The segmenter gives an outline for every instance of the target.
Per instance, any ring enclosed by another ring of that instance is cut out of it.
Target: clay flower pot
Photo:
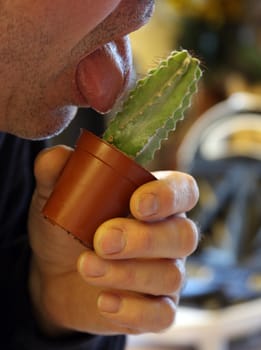
[[[83,130],[77,142],[76,147],[64,169],[56,185],[54,190],[43,209],[43,215],[53,223],[61,227],[79,240],[88,247],[92,248],[94,234],[99,225],[110,218],[127,216],[129,213],[129,201],[134,190],[144,183],[155,180],[154,176],[130,158],[113,146],[112,146],[88,131]]]

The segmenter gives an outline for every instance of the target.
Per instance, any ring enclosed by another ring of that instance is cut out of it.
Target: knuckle
[[[151,233],[149,227],[148,227],[145,225],[144,225],[142,230],[142,234],[140,236],[140,248],[144,251],[148,251],[148,252],[152,250],[154,245],[153,235]]]
[[[130,268],[126,268],[124,271],[124,276],[121,276],[121,280],[119,281],[119,285],[125,286],[126,289],[129,289],[136,285],[136,272],[135,270]]]
[[[189,176],[189,180],[190,186],[192,190],[191,195],[192,193],[192,198],[194,202],[194,204],[196,204],[199,198],[199,190],[198,185],[195,179],[193,178],[195,177]]]
[[[140,310],[138,310],[138,312],[131,314],[129,314],[129,318],[128,322],[131,326],[131,328],[133,328],[142,332],[148,323],[149,322],[147,313],[143,312],[144,310],[140,308]]]
[[[183,256],[187,256],[191,254],[196,250],[198,242],[198,230],[196,224],[191,220],[187,218],[181,218],[183,227],[182,231],[181,248],[183,255]]]
[[[167,264],[169,265],[166,270],[167,271],[164,275],[165,279],[164,283],[165,289],[165,291],[164,291],[166,295],[170,295],[176,292],[181,289],[182,286],[184,281],[183,275],[183,269],[175,261],[171,262]]]
[[[188,193],[190,193],[190,197],[191,209],[195,206],[198,201],[199,197],[199,189],[196,180],[190,175],[187,176],[188,180],[189,188],[192,190]]]
[[[198,243],[198,229],[196,225],[192,220],[188,219],[187,218],[188,230],[188,246],[189,248],[188,253],[191,254],[196,250]]]
[[[162,298],[161,302],[161,306],[162,310],[161,313],[158,318],[157,327],[156,331],[160,332],[167,329],[168,328],[175,322],[176,312],[176,308],[174,303],[168,298]]]
[[[150,303],[144,305],[138,309],[136,309],[136,312],[129,312],[124,321],[125,324],[128,324],[129,329],[135,330],[136,334],[141,334],[147,332],[151,332],[158,333],[166,329],[172,325],[175,320],[176,312],[176,307],[173,301],[168,297],[161,297],[157,297],[146,299]]]

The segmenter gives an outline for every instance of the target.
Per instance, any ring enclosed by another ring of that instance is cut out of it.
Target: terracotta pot
[[[93,245],[93,237],[96,230],[100,224],[109,219],[116,217],[121,217],[129,215],[129,201],[132,194],[136,188],[145,183],[154,180],[154,176],[117,149],[84,129],[78,140],[75,150],[66,165],[52,193],[43,210],[43,214],[47,218],[54,224],[58,225],[78,239],[85,245],[91,249]]]

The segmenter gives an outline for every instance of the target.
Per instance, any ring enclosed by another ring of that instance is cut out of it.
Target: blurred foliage
[[[195,17],[203,19],[210,22],[217,23],[221,23],[225,21],[230,20],[236,21],[241,19],[244,13],[244,5],[245,1],[241,0],[167,0],[177,13],[183,16]]]
[[[245,79],[251,83],[256,83],[261,81],[261,49],[260,45],[261,37],[261,15],[260,10],[261,1],[251,0],[167,0],[173,9],[174,14],[179,18],[180,32],[177,45],[192,51],[203,61],[208,71],[215,72],[219,81],[229,73],[233,72],[241,74]],[[205,78],[209,77],[206,71]]]

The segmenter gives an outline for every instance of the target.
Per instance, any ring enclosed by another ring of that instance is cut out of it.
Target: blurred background
[[[201,233],[201,240],[198,250],[188,261],[188,278],[182,294],[176,325],[165,333],[158,335],[148,335],[129,338],[128,350],[184,349],[217,350],[261,350],[261,5],[261,0],[156,0],[156,11],[150,23],[142,29],[131,35],[136,73],[141,78],[149,68],[153,68],[158,61],[172,50],[187,49],[201,60],[204,73],[198,92],[184,121],[180,123],[155,158],[148,166],[149,170],[160,169],[173,169],[190,172],[198,180],[201,196],[198,205],[189,215],[199,226]],[[79,133],[79,128],[86,128],[100,135],[103,131],[109,116],[101,116],[91,110],[80,110],[76,119],[66,131],[52,142],[73,145]]]
[[[171,50],[183,48],[187,49],[201,60],[204,73],[199,90],[184,121],[180,123],[150,165],[152,169],[175,169],[189,172],[198,180],[201,195],[199,205],[188,215],[196,221],[201,231],[201,240],[198,250],[188,261],[188,278],[182,294],[176,324],[164,334],[138,337],[130,337],[129,349],[177,349],[232,350],[261,350],[261,169],[261,0],[161,0],[157,2],[155,16],[149,25],[133,35],[134,55],[138,71],[142,72],[153,64],[151,57],[156,61]]]

